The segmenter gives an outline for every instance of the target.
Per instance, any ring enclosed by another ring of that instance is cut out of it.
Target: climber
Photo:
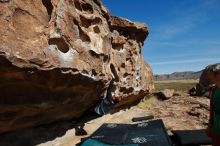
[[[110,81],[109,86],[106,92],[102,101],[95,107],[95,111],[98,115],[102,116],[108,113],[111,108],[117,103],[117,100],[112,96],[112,92],[114,92],[115,88],[114,82],[114,78]]]
[[[212,65],[211,65],[206,68],[208,71],[208,79],[209,83],[213,86],[210,89],[210,114],[209,125],[207,131],[208,137],[209,135],[212,139],[212,145],[215,146],[219,146],[220,142],[220,63]]]

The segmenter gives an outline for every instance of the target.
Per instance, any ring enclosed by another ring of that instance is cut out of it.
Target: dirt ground
[[[89,120],[91,118],[88,116],[84,117],[82,120],[77,122],[73,121],[68,121],[60,123],[56,123],[49,126],[43,126],[27,129],[0,135],[0,145],[9,146],[25,145],[54,146],[70,146],[80,143],[81,139],[87,137],[95,131],[104,123],[132,123],[131,119],[134,117],[138,117],[150,115],[154,115],[155,119],[162,119],[168,131],[169,135],[172,135],[171,130],[186,130],[203,129],[207,127],[208,121],[208,111],[209,99],[205,97],[192,97],[187,94],[183,92],[179,92],[179,93],[167,100],[161,101],[155,98],[154,96],[145,98],[144,100],[137,105],[129,109],[119,111],[119,112],[112,114],[105,115],[105,116]]]
[[[174,96],[168,100],[162,101],[155,99],[146,99],[144,100],[136,106],[126,110],[113,114],[109,114],[97,119],[85,123],[84,130],[88,133],[85,137],[91,134],[100,126],[104,123],[132,123],[131,118],[150,115],[154,115],[155,119],[162,119],[168,131],[169,135],[172,135],[171,130],[187,130],[206,129],[208,122],[208,111],[209,99],[205,97],[192,97],[187,94],[183,92],[179,92],[179,96]],[[72,143],[77,143],[81,141],[82,136],[77,136],[73,137],[73,134],[68,134],[68,132],[63,136],[56,140],[41,144],[41,146],[52,145],[56,144],[59,140],[63,145],[67,146]],[[146,103],[148,107],[143,107]]]
[[[209,109],[208,111],[209,105],[209,99],[205,97],[192,97],[185,93],[181,93],[179,96],[175,96],[171,98],[168,100],[163,101],[159,101],[156,105],[150,108],[151,113],[157,118],[163,119],[165,125],[169,132],[169,134],[171,130],[188,130],[203,129],[207,127],[208,121]]]

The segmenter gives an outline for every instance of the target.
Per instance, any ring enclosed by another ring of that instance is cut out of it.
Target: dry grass
[[[168,80],[164,81],[155,81],[155,89],[156,91],[160,91],[166,89],[174,89],[176,91],[187,91],[196,85],[199,81],[197,80]]]
[[[149,95],[142,99],[142,103],[141,101],[137,106],[138,108],[145,109],[149,109],[154,106],[159,102],[157,98],[157,97],[152,94]]]

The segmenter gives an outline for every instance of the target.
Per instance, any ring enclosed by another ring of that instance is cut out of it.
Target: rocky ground
[[[91,116],[87,116],[81,119],[81,121],[69,121],[46,126],[37,127],[29,129],[21,130],[16,132],[8,133],[0,135],[0,145],[8,146],[19,145],[35,145],[46,146],[50,145],[57,146],[65,146],[74,145],[80,143],[81,139],[90,135],[91,134],[104,123],[132,123],[131,118],[136,117],[149,115],[153,114],[156,119],[163,119],[164,122],[169,134],[171,135],[171,130],[185,130],[202,129],[206,128],[208,121],[208,111],[209,99],[202,97],[192,97],[187,94],[183,92],[174,93],[174,96],[168,99],[163,101],[156,99],[153,95],[145,98],[144,100],[137,105],[129,109],[118,112],[113,114],[109,114],[102,117],[93,119]]]
[[[202,129],[206,128],[206,127],[208,123],[208,118],[209,110],[208,112],[209,99],[205,97],[192,97],[185,93],[181,93],[181,94],[177,96],[173,96],[173,97],[165,101],[160,101],[156,106],[152,107],[150,111],[151,111],[155,118],[160,118],[164,120],[165,125],[169,132],[169,134],[171,130],[187,130]]]

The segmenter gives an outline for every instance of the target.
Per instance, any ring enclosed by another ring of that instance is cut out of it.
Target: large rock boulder
[[[54,121],[74,118],[78,118],[89,109],[95,106],[104,96],[112,78],[114,78],[114,89],[111,94],[115,99],[121,99],[115,108],[127,106],[140,99],[154,89],[152,72],[148,64],[144,62],[141,51],[144,41],[148,34],[148,30],[146,24],[132,22],[128,20],[112,16],[99,0],[13,0],[0,0],[0,72],[0,132],[4,132],[26,127],[53,122]]]
[[[208,91],[211,86],[210,87],[211,82],[210,84],[208,76],[209,71],[211,73],[220,73],[220,63],[215,63],[217,64],[212,64],[207,66],[203,71],[200,77],[199,82],[196,86],[196,95],[199,96],[203,96],[203,95],[207,96],[209,95]]]

